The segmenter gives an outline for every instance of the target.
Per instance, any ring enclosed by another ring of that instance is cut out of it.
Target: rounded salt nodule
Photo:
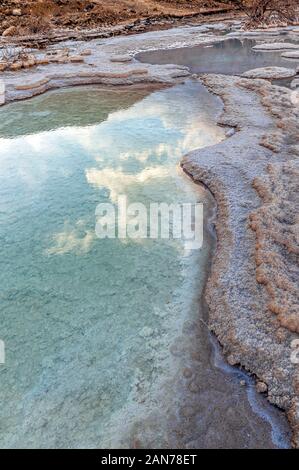
[[[258,381],[256,384],[256,388],[257,392],[262,393],[266,393],[268,389],[268,388],[267,384],[261,381]]]

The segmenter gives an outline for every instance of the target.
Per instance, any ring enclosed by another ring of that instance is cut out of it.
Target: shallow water
[[[0,446],[5,447],[208,447],[270,447],[278,444],[272,442],[273,426],[279,435],[279,445],[288,445],[287,429],[283,416],[264,402],[266,416],[274,412],[276,422],[262,418],[253,410],[245,388],[240,388],[238,380],[215,364],[200,300],[208,269],[213,240],[207,219],[213,214],[214,204],[208,192],[192,183],[178,167],[179,159],[189,150],[217,143],[224,138],[224,130],[215,126],[216,116],[221,111],[221,102],[197,83],[191,82],[150,94],[145,90],[107,91],[94,87],[53,92],[29,101],[6,106],[0,110],[0,144],[1,336],[6,346],[6,364],[0,367]],[[100,240],[95,237],[95,210],[98,202],[116,202],[119,194],[126,194],[129,202],[204,202],[205,243],[202,249],[188,252],[181,240]]]
[[[245,38],[241,40],[236,38],[232,38],[210,45],[203,45],[191,47],[150,51],[140,53],[136,57],[139,61],[154,64],[176,64],[188,66],[193,73],[216,73],[230,75],[237,75],[249,70],[260,67],[273,66],[292,68],[298,65],[299,61],[291,59],[285,59],[281,57],[281,52],[265,52],[252,50],[252,47],[256,44],[256,40]],[[282,42],[287,41],[279,37],[277,41]],[[265,38],[264,42],[268,42]]]

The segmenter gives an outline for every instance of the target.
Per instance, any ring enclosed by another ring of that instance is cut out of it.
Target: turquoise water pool
[[[13,104],[1,109],[0,139],[1,243],[1,334],[6,346],[6,364],[1,369],[1,422],[0,441],[2,446],[48,447],[57,446],[100,446],[113,413],[119,412],[138,395],[137,382],[143,384],[145,397],[167,362],[167,351],[163,348],[175,333],[171,326],[183,312],[184,301],[180,290],[191,269],[200,270],[201,252],[196,253],[191,263],[180,240],[99,240],[95,235],[95,209],[99,202],[116,201],[118,194],[126,194],[130,202],[190,202],[205,199],[204,191],[192,184],[178,167],[181,156],[193,148],[213,144],[223,138],[223,131],[214,125],[214,115],[221,105],[197,83],[187,84],[149,94],[146,90],[112,91],[90,88],[55,92],[20,104]]]

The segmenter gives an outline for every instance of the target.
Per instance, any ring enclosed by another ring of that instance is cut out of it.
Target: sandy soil
[[[187,0],[75,0],[68,1],[64,0],[23,0],[2,0],[0,7],[0,35],[10,27],[15,26],[17,34],[41,33],[45,31],[66,28],[75,29],[94,28],[98,26],[119,24],[123,22],[136,21],[147,19],[162,19],[174,17],[190,16],[230,8],[229,1],[206,0],[195,0],[191,2]]]

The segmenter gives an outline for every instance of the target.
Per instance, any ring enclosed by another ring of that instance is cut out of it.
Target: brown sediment
[[[256,233],[256,277],[258,282],[265,285],[269,298],[268,309],[276,315],[281,325],[290,330],[299,333],[299,307],[298,290],[299,268],[299,222],[298,218],[299,192],[299,165],[293,162],[272,165],[267,167],[268,175],[253,180],[253,185],[263,201],[263,205],[250,215],[251,227]]]

